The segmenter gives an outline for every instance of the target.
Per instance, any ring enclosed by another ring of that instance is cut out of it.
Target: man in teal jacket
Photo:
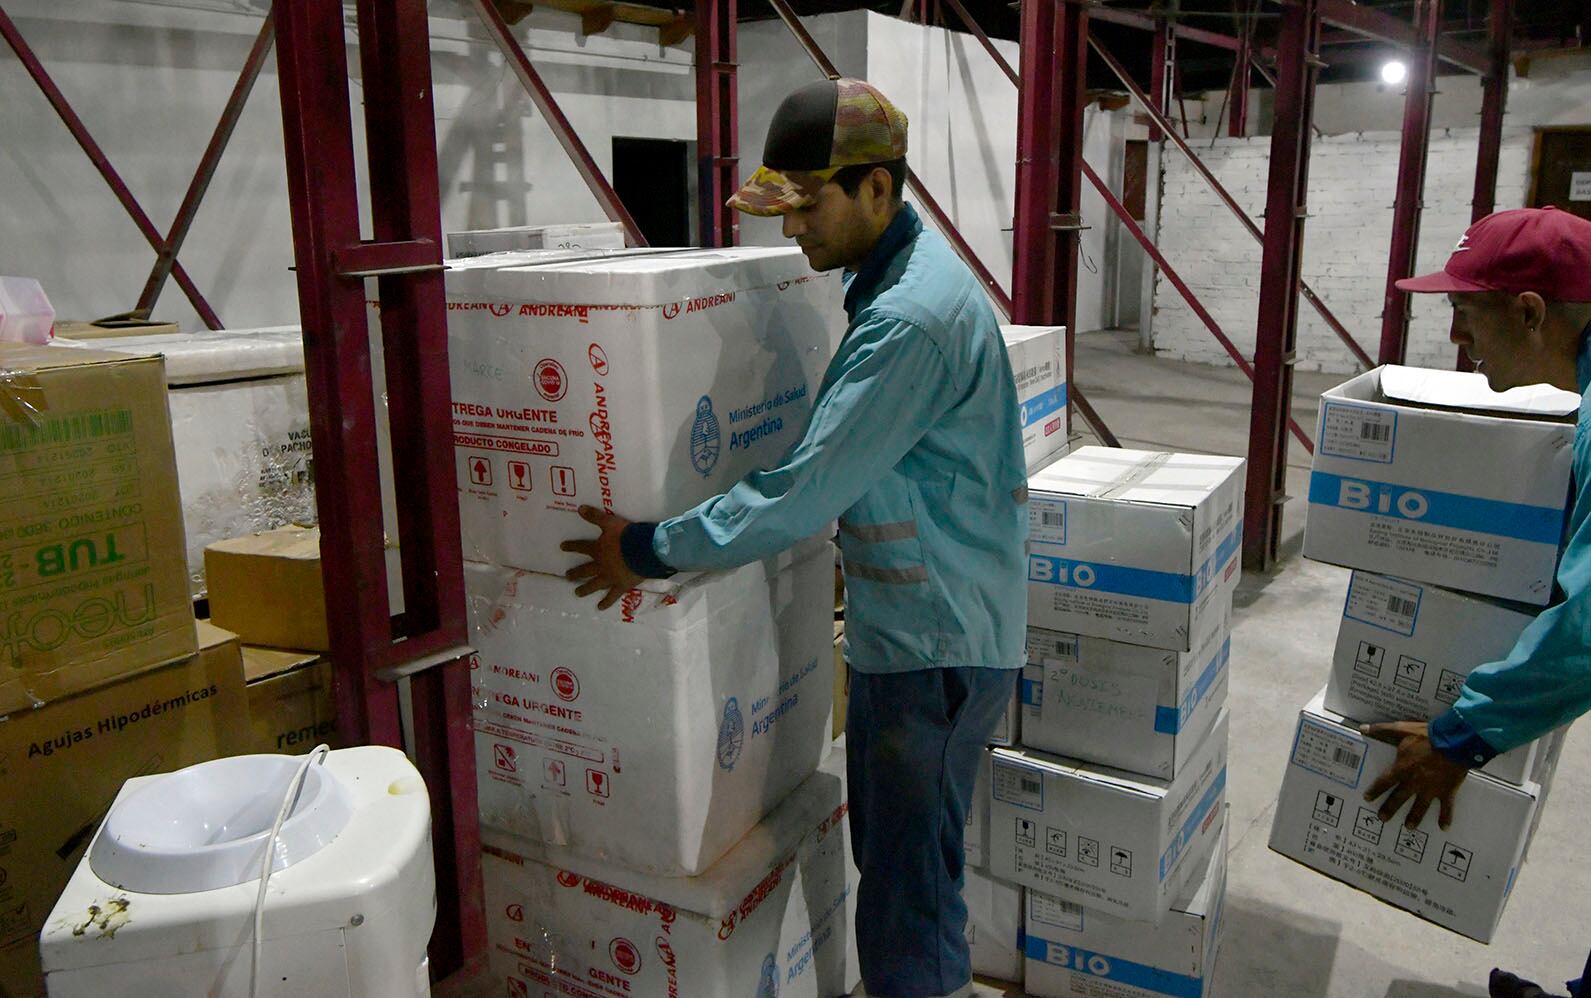
[[[1471,225],[1442,272],[1398,282],[1401,291],[1446,293],[1455,309],[1450,337],[1464,349],[1494,391],[1542,383],[1582,394],[1574,442],[1572,507],[1558,571],[1556,600],[1524,631],[1506,659],[1478,667],[1469,676],[1454,707],[1427,723],[1409,721],[1365,726],[1365,733],[1399,745],[1396,761],[1368,790],[1369,801],[1386,794],[1379,817],[1387,822],[1411,799],[1406,825],[1418,826],[1434,800],[1439,806],[1439,825],[1447,829],[1452,819],[1455,794],[1470,769],[1567,724],[1591,709],[1591,391],[1591,223],[1562,210],[1548,208],[1502,211]],[[1493,995],[1542,995],[1539,987],[1494,970]],[[1584,984],[1570,985],[1576,997],[1591,995],[1591,963],[1588,959]]]
[[[568,573],[581,596],[602,592],[605,609],[644,577],[737,566],[772,555],[839,522],[847,596],[846,658],[853,672],[846,728],[852,850],[862,876],[855,914],[861,971],[867,993],[902,998],[965,993],[971,977],[963,900],[963,835],[981,753],[1013,694],[1024,656],[1026,616],[1026,478],[1014,384],[999,328],[978,283],[940,237],[928,231],[899,195],[905,172],[906,118],[866,82],[828,79],[795,91],[775,111],[760,168],[729,204],[746,213],[783,217],[784,234],[796,240],[816,271],[843,269],[848,328],[825,374],[805,436],[777,467],[752,473],[725,493],[661,524],[635,523],[589,508],[581,515],[602,529],[598,539],[569,541],[563,547],[593,559]]]

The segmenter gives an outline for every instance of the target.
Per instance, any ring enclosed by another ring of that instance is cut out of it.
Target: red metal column
[[[278,67],[317,483],[323,567],[340,735],[349,743],[401,744],[395,681],[409,676],[414,694],[414,753],[432,801],[432,840],[437,872],[438,916],[429,952],[437,973],[444,976],[484,948],[467,649],[452,447],[436,160],[426,9],[423,0],[360,0],[358,15],[374,241],[362,243],[347,82],[343,8],[338,0],[301,0],[278,5]],[[389,617],[365,285],[370,276],[378,279],[387,386],[399,510],[405,613],[397,630]]]
[[[1252,53],[1253,18],[1249,17],[1242,26],[1241,45],[1236,55],[1229,95],[1228,133],[1232,137],[1244,137],[1247,133],[1247,122],[1249,99],[1250,64]]]
[[[1174,76],[1176,38],[1171,22],[1161,17],[1156,22],[1151,51],[1151,82],[1147,103],[1151,110],[1163,116],[1168,107],[1170,99],[1170,84]],[[1149,142],[1162,142],[1166,137],[1155,116],[1151,115]]]
[[[1396,281],[1412,276],[1416,263],[1420,217],[1428,149],[1430,113],[1434,93],[1436,53],[1442,14],[1442,0],[1418,0],[1417,43],[1408,52],[1407,90],[1393,220],[1378,359],[1381,364],[1402,364],[1406,355],[1409,313],[1409,297],[1395,288]]]
[[[1320,26],[1318,0],[1304,0],[1282,8],[1279,36],[1275,117],[1272,135],[1261,282],[1258,307],[1254,389],[1249,442],[1243,548],[1246,567],[1266,571],[1278,557],[1287,469],[1287,423],[1291,407],[1293,370],[1298,314],[1298,287],[1302,256],[1308,165]]]
[[[1495,190],[1509,77],[1509,54],[1513,0],[1491,0],[1488,27],[1488,52],[1490,71],[1483,81],[1483,101],[1479,134],[1475,183],[1472,205],[1472,223],[1495,211]],[[1464,350],[1458,349],[1457,366],[1460,371],[1473,371],[1473,364]]]
[[[696,0],[695,59],[696,101],[698,142],[700,242],[704,247],[737,246],[739,229],[738,213],[725,204],[738,187],[737,13],[737,0]]]

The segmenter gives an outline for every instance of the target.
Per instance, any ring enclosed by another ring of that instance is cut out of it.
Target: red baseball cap
[[[1397,281],[1397,290],[1415,293],[1507,292],[1514,295],[1532,291],[1550,300],[1581,302],[1591,301],[1591,221],[1551,207],[1498,211],[1474,223],[1464,234],[1442,271]]]

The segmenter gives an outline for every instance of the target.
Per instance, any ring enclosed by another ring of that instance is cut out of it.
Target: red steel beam
[[[1425,31],[1370,6],[1361,5],[1348,0],[1320,0],[1319,7],[1324,23],[1347,30],[1364,37],[1410,49],[1422,48],[1427,45],[1426,37],[1439,37],[1439,26],[1436,33]],[[1478,75],[1489,75],[1492,64],[1485,54],[1452,39],[1441,39],[1436,46],[1437,58],[1441,61]]]
[[[161,293],[221,159],[274,42],[274,11],[268,11],[175,217],[158,253],[156,262],[136,305],[136,314],[148,318]]]
[[[1435,87],[1435,61],[1433,54],[1441,23],[1442,0],[1419,0],[1416,10],[1420,18],[1420,42],[1409,51],[1406,99],[1393,213],[1392,230],[1378,360],[1382,364],[1402,364],[1406,357],[1410,305],[1409,296],[1395,287],[1396,281],[1412,276],[1416,263],[1423,191],[1429,143],[1430,117]]]
[[[943,0],[961,20],[995,62],[998,67],[1006,74],[1013,84],[1020,86],[1020,80],[1016,72],[995,46],[989,36],[958,0]]]
[[[696,0],[695,69],[700,212],[699,239],[704,247],[735,246],[739,241],[739,214],[726,204],[738,186],[737,0]]]
[[[1228,133],[1230,137],[1244,137],[1247,133],[1247,126],[1250,86],[1250,65],[1253,47],[1252,40],[1254,24],[1253,19],[1247,19],[1245,23],[1240,47],[1236,56],[1229,92]]]
[[[491,0],[470,0],[470,4],[505,58],[506,63],[521,83],[608,218],[623,225],[629,245],[640,247],[649,245],[633,218],[604,175],[532,64]]]
[[[1164,113],[1170,102],[1170,87],[1174,74],[1176,36],[1169,21],[1162,18],[1157,21],[1151,48],[1151,84],[1148,97],[1151,108],[1161,116],[1157,120],[1152,115],[1148,141],[1159,142],[1164,140],[1164,131],[1153,121],[1164,120]]]
[[[5,11],[0,7],[0,32],[50,104],[106,183],[153,250],[159,253],[165,245],[162,237],[88,130]],[[172,260],[172,275],[209,329],[223,328],[220,320],[179,262]]]
[[[1118,77],[1131,94],[1146,110],[1150,118],[1173,142],[1220,200],[1253,238],[1263,244],[1264,237],[1259,227],[1219,181],[1189,144],[1159,110],[1154,107],[1149,98],[1130,76],[1120,62],[1096,39],[1091,39],[1094,50]],[[1300,276],[1298,290],[1361,364],[1367,369],[1376,366],[1368,354],[1330,310],[1322,299]]]
[[[1257,315],[1254,395],[1251,409],[1243,545],[1245,565],[1261,571],[1269,569],[1278,558],[1286,489],[1288,434],[1283,430],[1290,415],[1298,317],[1298,297],[1308,185],[1307,176],[1320,27],[1319,0],[1301,0],[1283,8],[1279,30],[1275,120],[1272,132],[1261,282]]]
[[[1488,52],[1490,71],[1483,82],[1483,101],[1480,124],[1475,184],[1472,202],[1472,223],[1495,211],[1495,191],[1507,94],[1513,0],[1491,0],[1488,27]],[[1457,353],[1457,370],[1472,371],[1475,366],[1461,347]]]
[[[1100,5],[1091,7],[1089,19],[1156,32],[1158,19],[1143,13]],[[1242,45],[1241,38],[1177,23],[1172,28],[1175,36],[1181,39],[1237,52]]]

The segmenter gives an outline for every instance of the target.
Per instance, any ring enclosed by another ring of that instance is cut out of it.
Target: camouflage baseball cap
[[[864,81],[843,78],[820,81],[801,88],[787,96],[773,115],[765,144],[762,165],[727,204],[739,211],[758,216],[776,216],[814,203],[818,190],[843,167],[889,162],[905,158],[907,150],[907,117],[878,90]]]

